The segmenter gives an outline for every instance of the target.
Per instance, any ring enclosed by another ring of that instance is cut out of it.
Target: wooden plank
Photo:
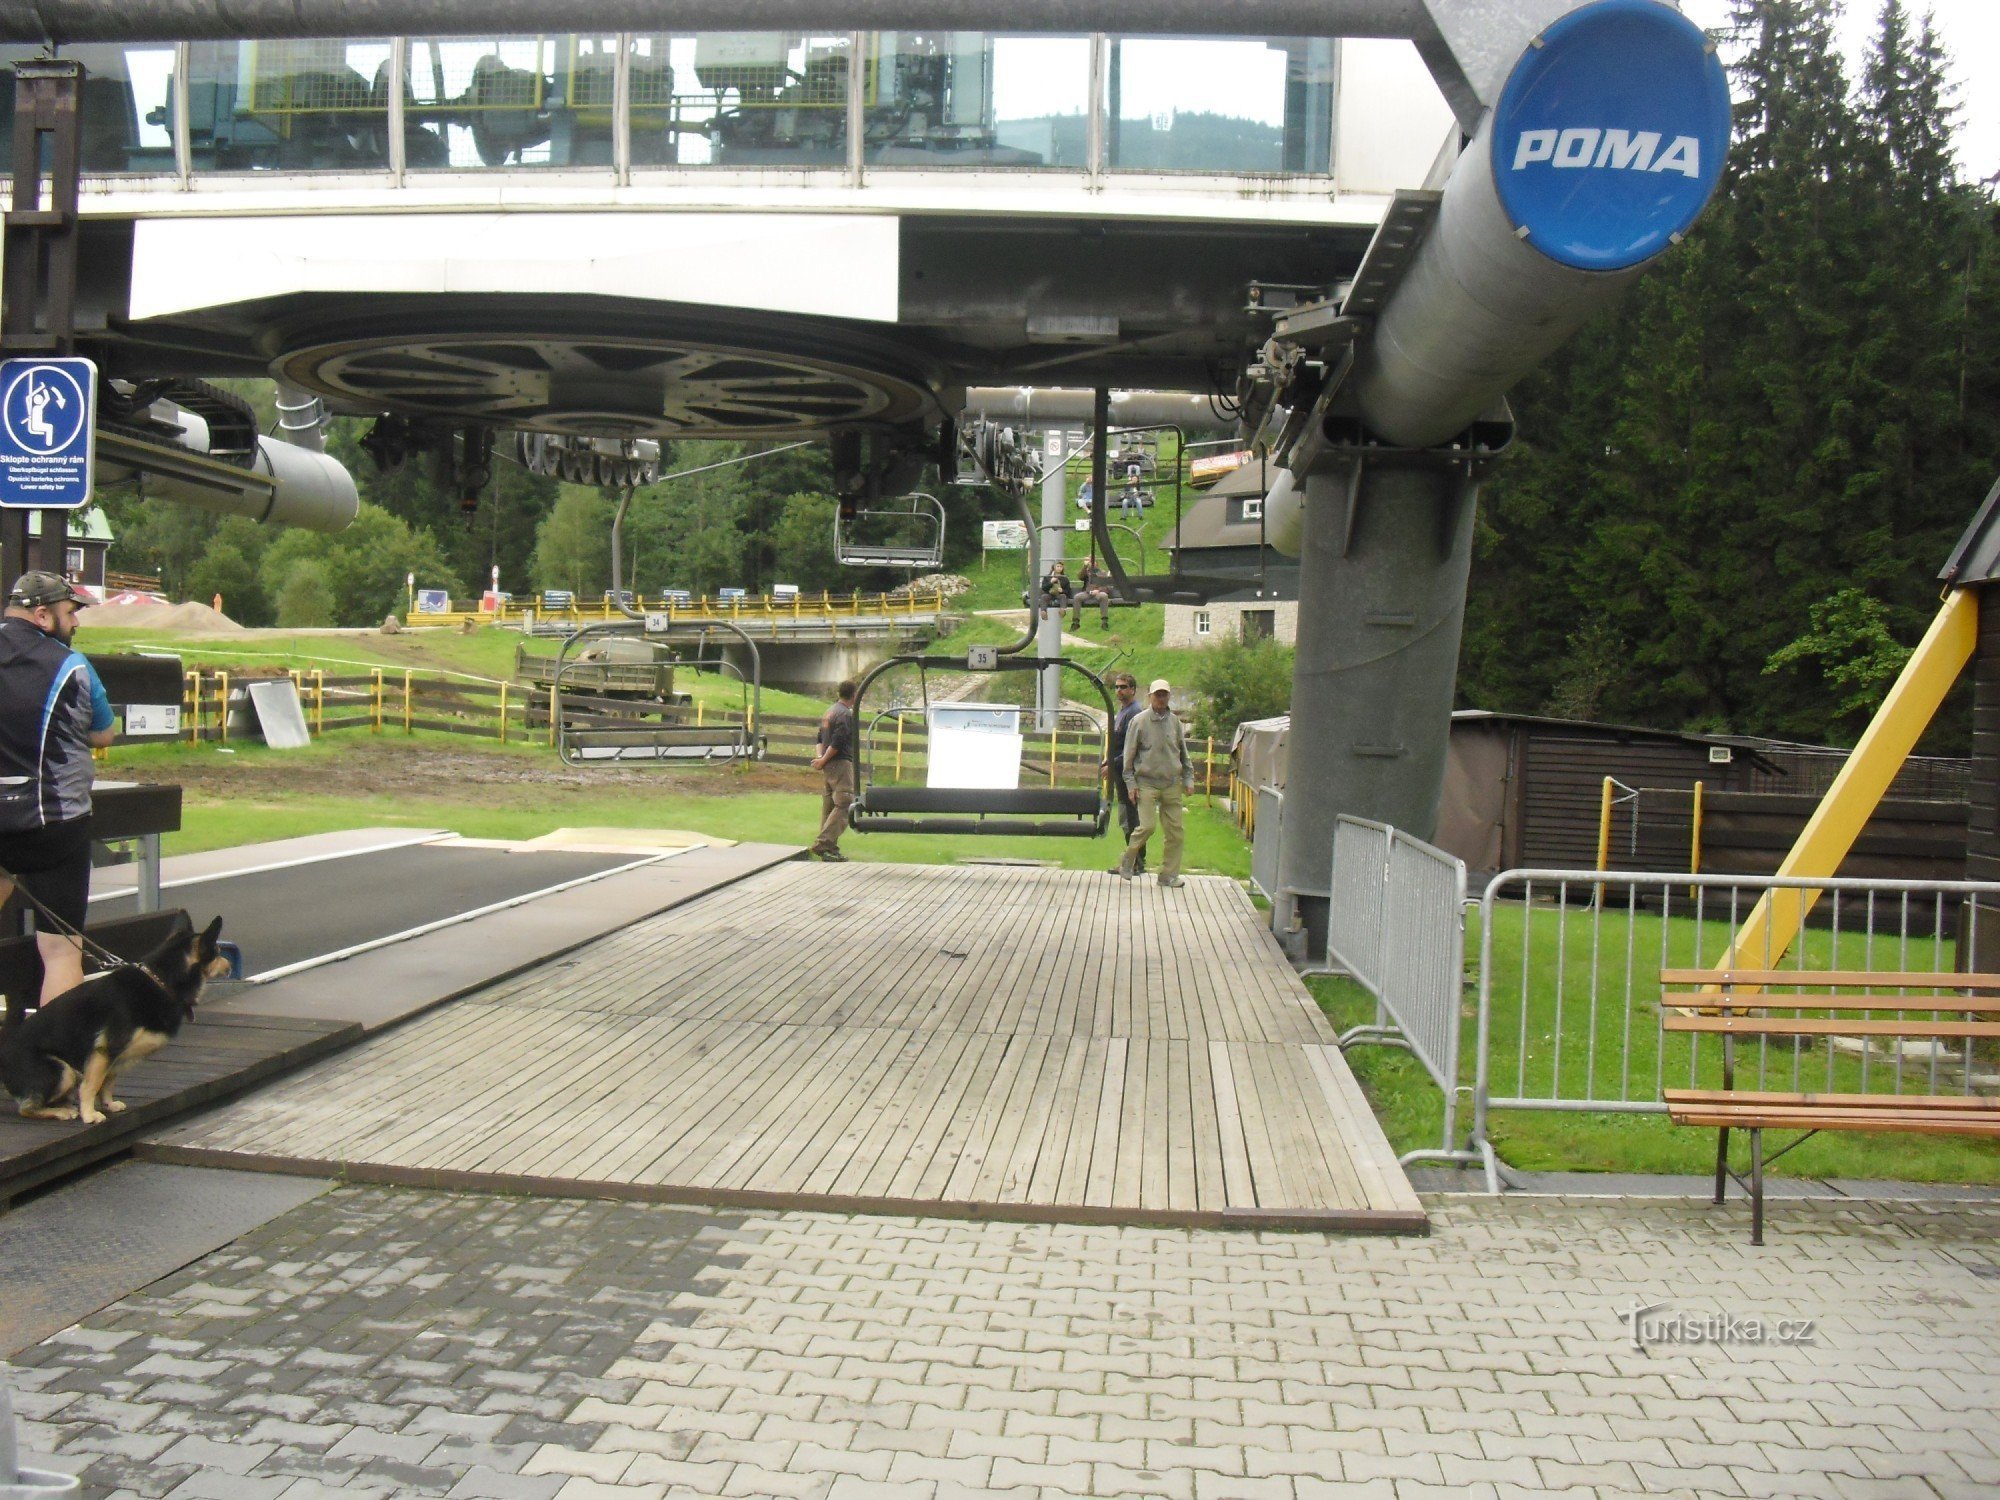
[[[1250,1207],[1257,1203],[1248,1139],[1235,1086],[1234,1066],[1229,1042],[1218,1040],[1208,1044],[1208,1057],[1213,1085],[1225,1204],[1234,1207]]]
[[[1764,1035],[1886,1036],[1912,1038],[1950,1038],[1955,1039],[2000,1037],[2000,1022],[1942,1022],[1803,1017],[1745,1017],[1725,1015],[1698,1016],[1670,1013],[1662,1017],[1663,1028],[1670,1031]]]
[[[1848,1129],[1902,1133],[2000,1135],[2000,1119],[1922,1112],[1864,1114],[1859,1112],[1832,1113],[1810,1110],[1789,1110],[1770,1105],[1741,1108],[1676,1107],[1670,1114],[1676,1124],[1713,1128]]]
[[[1662,1093],[1667,1104],[1733,1104],[1756,1105],[1773,1104],[1834,1110],[1844,1109],[1913,1108],[2000,1114],[2000,1097],[1973,1095],[1910,1095],[1727,1090],[1668,1090]]]
[[[1986,1014],[2000,1013],[2000,999],[1980,999],[1947,995],[1811,994],[1722,994],[1706,995],[1670,992],[1661,994],[1661,1006],[1682,1011],[1723,1013],[1750,1010],[1888,1010],[1913,1013]]]
[[[1361,1185],[1365,1200],[1371,1208],[1388,1212],[1423,1214],[1421,1203],[1375,1122],[1360,1088],[1336,1046],[1310,1048],[1307,1056],[1320,1080],[1331,1124],[1346,1146],[1345,1159]]]
[[[1223,1167],[1221,1137],[1217,1115],[1215,1085],[1210,1059],[1210,1042],[1195,1039],[1187,1045],[1193,1166],[1195,1185],[1195,1209],[1203,1211],[1219,1210],[1228,1202]]]
[[[897,1078],[897,1088],[867,1142],[867,1150],[857,1150],[855,1161],[842,1169],[830,1189],[835,1195],[883,1195],[909,1162],[924,1125],[975,1039],[971,1032],[940,1032],[926,1034],[923,1065],[914,1073]]]
[[[1879,986],[1966,989],[2000,991],[2000,974],[1854,970],[1816,971],[1774,969],[1716,970],[1664,968],[1659,973],[1663,984],[1692,985],[1712,984],[1829,987]]]
[[[1119,1127],[1122,1116],[1130,1043],[1126,1037],[1112,1037],[1107,1041],[1102,1057],[1097,1115],[1092,1141],[1083,1201],[1087,1205],[1109,1206],[1112,1202],[1119,1159]]]

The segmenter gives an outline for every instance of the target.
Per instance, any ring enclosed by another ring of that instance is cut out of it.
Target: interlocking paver
[[[1973,1494],[2000,1486],[1999,1382],[1984,1335],[2000,1308],[2000,1284],[1965,1274],[2000,1231],[2000,1206],[1816,1203],[1788,1206],[1781,1242],[1752,1250],[1734,1219],[1674,1201],[1437,1200],[1428,1241],[697,1212],[660,1207],[342,1188],[20,1355],[12,1375],[29,1438],[83,1470],[94,1494],[454,1494],[473,1500],[737,1494],[810,1497],[1052,1495],[1493,1497],[1536,1494]],[[1818,1319],[1812,1345],[1633,1344],[1624,1310],[1655,1303],[1686,1312]]]

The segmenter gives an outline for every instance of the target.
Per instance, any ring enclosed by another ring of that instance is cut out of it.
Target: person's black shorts
[[[86,923],[92,864],[91,817],[87,815],[33,830],[0,833],[0,868],[15,876],[38,901],[69,927],[81,930]],[[55,930],[55,924],[37,914],[36,930]]]

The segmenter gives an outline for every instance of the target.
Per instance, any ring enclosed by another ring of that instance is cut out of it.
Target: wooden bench
[[[1660,976],[1664,1030],[1722,1037],[1723,1085],[1719,1090],[1667,1089],[1663,1096],[1674,1123],[1718,1128],[1714,1203],[1723,1203],[1727,1179],[1733,1178],[1751,1194],[1753,1246],[1763,1244],[1763,1167],[1823,1129],[2000,1135],[2000,1097],[1956,1094],[1787,1092],[1736,1088],[1735,1042],[1740,1038],[1816,1036],[1964,1041],[2000,1038],[2000,974],[1864,971],[1662,969]],[[1730,1129],[1748,1129],[1752,1148],[1748,1183],[1727,1165]],[[1761,1134],[1767,1129],[1797,1129],[1805,1132],[1767,1160]]]

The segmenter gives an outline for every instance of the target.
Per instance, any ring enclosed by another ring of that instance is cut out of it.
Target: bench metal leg
[[[1724,1203],[1728,1173],[1728,1147],[1730,1131],[1728,1126],[1719,1127],[1715,1171],[1713,1203],[1719,1205]]]
[[[1763,1246],[1764,1211],[1763,1150],[1762,1129],[1754,1127],[1750,1129],[1751,1147],[1752,1201],[1752,1246]]]

